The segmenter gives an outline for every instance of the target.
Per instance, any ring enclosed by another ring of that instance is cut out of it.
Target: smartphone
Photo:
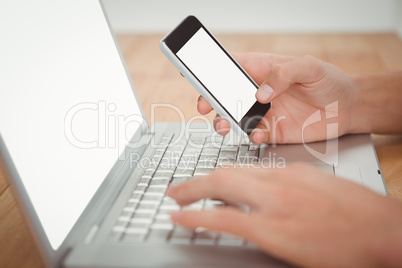
[[[256,100],[255,95],[258,86],[253,80],[231,56],[216,39],[201,23],[195,16],[188,16],[172,31],[165,36],[160,42],[160,47],[162,51],[166,56],[176,67],[182,74],[209,103],[220,116],[228,121],[231,127],[238,135],[243,136],[245,132],[248,136],[253,131],[260,121],[271,107],[271,103],[265,104],[261,104]]]

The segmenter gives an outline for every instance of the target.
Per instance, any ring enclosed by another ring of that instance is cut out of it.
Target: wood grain
[[[257,51],[300,56],[309,54],[331,63],[350,73],[363,72],[375,72],[391,70],[402,70],[402,42],[394,33],[384,34],[283,34],[259,35],[217,35],[218,38],[228,50],[238,52]],[[159,49],[159,41],[163,35],[122,35],[117,38],[129,71],[144,109],[147,119],[150,120],[152,113],[151,106],[160,103],[168,103],[180,108],[186,121],[199,115],[196,109],[196,101],[199,95],[162,54]],[[43,267],[44,265],[29,229],[4,174],[1,168],[0,173],[0,267]],[[385,136],[373,135],[380,163],[386,182],[389,191],[389,195],[402,201],[402,136]],[[177,121],[181,118],[178,112],[166,107],[157,107],[154,111],[154,121]],[[215,115],[209,115],[207,119],[212,120]]]

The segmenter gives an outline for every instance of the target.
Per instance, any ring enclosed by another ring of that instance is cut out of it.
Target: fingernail
[[[251,135],[250,134],[250,139],[253,144],[256,144],[256,140],[255,137],[256,133],[255,133]]]
[[[265,84],[258,89],[258,90],[256,94],[257,99],[260,100],[265,101],[270,99],[273,94],[273,90],[269,85]]]
[[[171,219],[173,222],[177,222],[179,220],[181,213],[180,211],[174,211],[170,212]]]
[[[219,120],[216,125],[216,130],[219,134],[221,127],[221,123]]]

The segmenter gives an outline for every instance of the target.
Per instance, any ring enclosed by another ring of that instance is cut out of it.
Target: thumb
[[[311,83],[317,81],[322,77],[323,71],[321,61],[312,56],[307,56],[294,60],[274,65],[273,65],[266,78],[257,90],[256,95],[257,100],[261,103],[267,103],[278,97],[292,86],[292,84],[301,83]]]

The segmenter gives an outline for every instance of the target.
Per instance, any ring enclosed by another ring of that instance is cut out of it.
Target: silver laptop
[[[81,267],[227,267],[286,267],[286,264],[263,253],[251,243],[233,235],[203,230],[188,230],[172,224],[169,217],[170,211],[182,209],[164,194],[169,184],[182,182],[208,173],[223,164],[255,164],[281,168],[292,162],[302,161],[308,162],[329,173],[344,177],[366,186],[382,194],[387,193],[370,135],[352,135],[324,142],[297,145],[257,146],[231,135],[224,139],[213,132],[211,124],[160,123],[148,125],[101,6],[98,0],[79,0],[59,1],[49,0],[27,1],[16,0],[2,3],[0,9],[0,109],[0,147],[2,160],[45,261],[48,266]],[[202,200],[185,209],[208,209],[226,204],[211,200]]]

